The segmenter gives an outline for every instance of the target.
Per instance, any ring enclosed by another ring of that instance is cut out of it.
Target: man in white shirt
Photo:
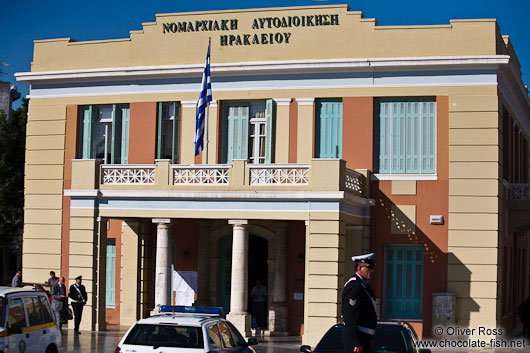
[[[252,314],[256,322],[257,327],[256,328],[257,333],[260,333],[261,330],[267,328],[266,319],[266,314],[267,300],[268,292],[266,287],[262,285],[261,281],[257,279],[256,284],[251,290],[252,306]]]

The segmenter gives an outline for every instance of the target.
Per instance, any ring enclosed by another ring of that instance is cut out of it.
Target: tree
[[[26,127],[28,107],[28,100],[24,98],[21,107],[13,111],[9,120],[4,112],[0,110],[0,243],[3,249],[3,263],[2,284],[6,283],[9,267],[9,248],[17,237],[21,232],[23,225],[24,187],[24,170]]]

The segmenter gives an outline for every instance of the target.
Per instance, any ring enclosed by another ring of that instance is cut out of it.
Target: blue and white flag
[[[206,111],[207,107],[212,100],[211,84],[210,67],[210,42],[208,48],[202,80],[200,95],[197,106],[196,123],[195,135],[194,139],[195,145],[195,156],[199,155],[199,153],[203,150],[204,144],[205,118]]]

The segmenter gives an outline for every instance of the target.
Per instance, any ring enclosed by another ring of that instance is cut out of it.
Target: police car
[[[129,329],[117,346],[115,353],[138,353],[147,352],[151,353],[218,352],[255,353],[251,346],[258,343],[254,337],[246,341],[237,329],[228,321],[222,318],[222,308],[208,307],[162,306],[159,314],[139,321]]]

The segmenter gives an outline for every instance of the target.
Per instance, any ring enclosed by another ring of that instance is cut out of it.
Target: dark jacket
[[[71,299],[72,302],[86,304],[87,298],[87,294],[84,285],[77,285],[77,283],[75,283],[70,286],[68,297]],[[78,295],[81,294],[82,299],[79,299]],[[78,286],[79,291],[75,288]]]
[[[375,300],[374,293],[370,286],[365,282],[356,274],[346,283],[343,290],[342,299],[342,314],[345,324],[345,329],[343,333],[344,345],[344,352],[353,352],[353,347],[363,346],[366,344],[365,339],[374,337],[372,332],[372,335],[365,333],[368,331],[375,330],[377,323],[377,315],[375,309]]]
[[[52,288],[51,294],[53,299],[52,304],[52,309],[56,311],[62,311],[66,303],[67,298],[62,298],[61,295],[65,295],[66,297],[66,287],[64,286],[60,286],[59,284],[55,284]]]

